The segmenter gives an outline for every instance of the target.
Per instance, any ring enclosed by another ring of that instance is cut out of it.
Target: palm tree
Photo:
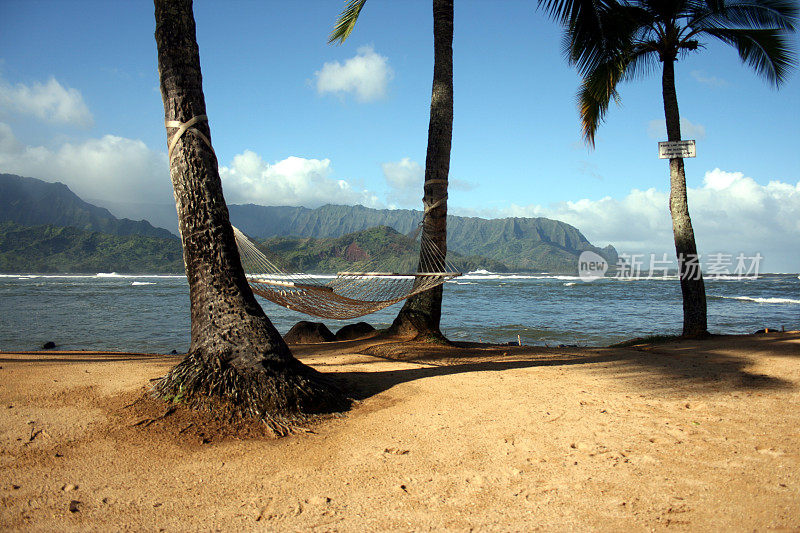
[[[742,62],[753,68],[758,75],[777,86],[783,82],[795,59],[788,43],[788,34],[796,29],[797,7],[793,0],[540,0],[540,4],[565,26],[565,50],[571,64],[575,65],[583,78],[578,94],[579,107],[584,138],[589,145],[594,146],[595,132],[602,121],[612,99],[619,100],[617,84],[649,73],[658,63],[662,62],[662,94],[668,141],[681,141],[680,118],[675,86],[675,62],[686,55],[705,48],[699,39],[704,37],[716,39],[735,48]],[[704,286],[687,200],[683,158],[672,158],[669,163],[671,188],[669,208],[672,216],[674,240],[678,260],[684,312],[683,335],[705,335],[707,328],[707,312]]]
[[[452,134],[453,110],[453,71],[452,48],[454,9],[453,0],[433,0],[434,67],[425,172],[424,193],[423,242],[430,241],[437,249],[437,257],[441,256],[441,264],[433,266],[440,271],[444,270],[444,257],[446,253],[447,221],[447,194]],[[407,300],[390,328],[391,333],[446,341],[440,330],[441,310],[443,286],[439,286],[411,297]],[[347,5],[340,15],[328,42],[344,42],[353,30],[366,0],[348,0]],[[424,268],[421,250],[420,269]]]
[[[191,312],[191,346],[186,358],[155,384],[155,394],[167,400],[184,401],[191,406],[223,408],[241,415],[262,418],[280,434],[294,421],[312,413],[346,408],[347,403],[342,394],[320,374],[296,360],[253,296],[242,268],[222,191],[217,159],[212,148],[203,91],[198,48],[191,0],[155,0],[156,39],[161,90],[167,124],[171,177],[176,201],[186,274],[189,283]]]

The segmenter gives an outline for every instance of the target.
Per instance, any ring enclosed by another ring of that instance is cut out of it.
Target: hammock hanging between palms
[[[421,251],[418,272],[407,274],[371,271],[341,272],[333,279],[323,283],[321,277],[304,274],[289,274],[274,265],[244,234],[234,227],[234,232],[243,266],[249,283],[254,293],[289,309],[324,318],[349,319],[372,313],[414,295],[442,284],[447,280],[462,275],[446,259],[445,254],[422,233]],[[174,150],[185,133],[190,132],[199,137],[214,154],[214,150],[209,138],[193,125],[208,121],[207,115],[197,115],[185,122],[174,120],[165,121],[165,127],[178,129],[170,138],[168,157],[171,162]],[[425,205],[425,214],[446,201],[446,196],[432,205]]]
[[[417,272],[408,274],[362,270],[355,272],[339,272],[334,278],[298,273],[288,273],[280,269],[239,230],[234,227],[234,234],[248,282],[254,293],[288,309],[323,318],[338,319],[349,319],[372,313],[419,293],[443,284],[446,280],[462,275],[446,259],[445,255],[422,231],[420,260]]]

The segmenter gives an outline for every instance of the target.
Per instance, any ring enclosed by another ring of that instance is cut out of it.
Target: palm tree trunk
[[[447,248],[447,195],[453,120],[453,54],[452,50],[454,9],[453,0],[433,0],[434,66],[423,201],[425,208],[423,223],[423,244],[427,239],[434,244],[436,253],[441,255],[441,264],[434,266],[440,271],[444,270],[444,258]],[[395,334],[421,336],[444,340],[440,327],[443,286],[439,286],[411,297],[406,302],[393,323],[390,332]],[[421,256],[419,270],[425,269]]]
[[[247,282],[240,260],[223,195],[216,156],[200,135],[190,130],[183,134],[171,154],[170,169],[179,221],[185,267],[190,292],[191,318],[191,346],[186,358],[155,385],[156,396],[173,400],[182,399],[193,405],[221,404],[241,415],[261,417],[278,429],[307,413],[343,408],[345,403],[340,393],[319,374],[296,360],[257,302]],[[155,0],[156,38],[161,91],[166,120],[184,122],[206,113],[191,0]],[[207,138],[211,138],[207,120],[201,120],[194,127]],[[178,129],[169,127],[168,145]]]
[[[671,187],[669,208],[672,218],[675,245],[678,261],[684,313],[683,336],[704,335],[707,331],[707,310],[704,284],[693,230],[688,208],[687,192],[683,158],[672,158],[670,162],[670,177]],[[668,141],[680,141],[681,137],[679,112],[675,86],[674,69],[674,59],[665,59],[662,78],[662,89]]]

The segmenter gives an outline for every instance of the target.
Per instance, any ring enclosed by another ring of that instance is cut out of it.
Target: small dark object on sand
[[[353,324],[345,325],[336,332],[335,337],[337,341],[344,341],[362,338],[374,332],[375,328],[364,321]]]
[[[73,513],[79,512],[79,505],[81,502],[77,500],[71,500],[69,504],[69,511]]]
[[[300,321],[291,328],[284,337],[285,342],[292,344],[330,342],[336,340],[334,334],[329,330],[325,324],[320,322]]]

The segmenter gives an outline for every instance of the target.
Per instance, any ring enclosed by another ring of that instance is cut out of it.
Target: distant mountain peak
[[[159,238],[176,239],[174,235],[165,229],[153,227],[147,220],[136,221],[117,218],[107,209],[85,202],[61,182],[47,182],[39,179],[9,174],[0,174],[0,222],[14,222],[25,226],[46,225],[75,228],[84,231],[94,231],[114,235],[139,235]]]

